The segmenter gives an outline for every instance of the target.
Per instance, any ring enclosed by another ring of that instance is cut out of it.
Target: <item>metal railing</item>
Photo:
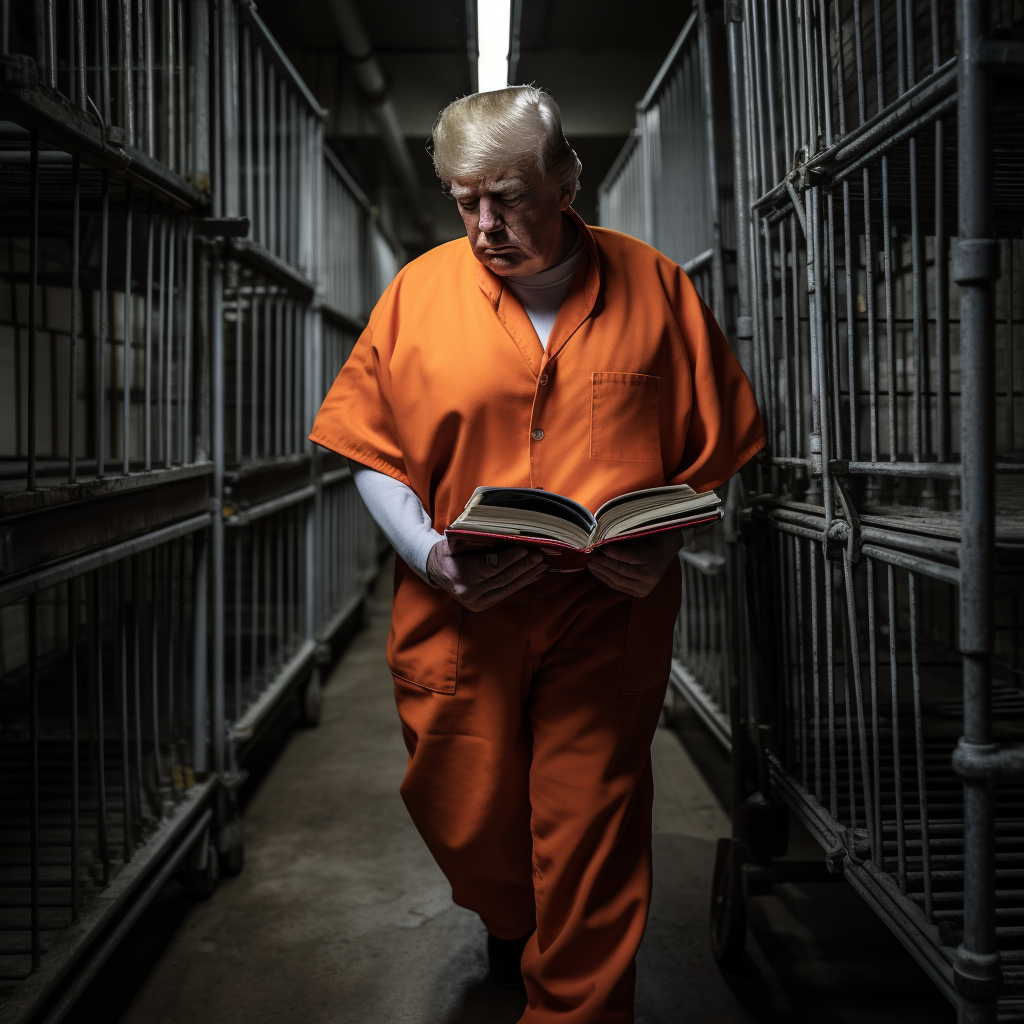
[[[697,130],[705,86],[680,58],[702,22],[724,21],[724,36],[707,35],[712,67],[727,68],[733,133],[716,135],[719,168],[731,165],[737,227],[735,322],[728,329],[758,395],[770,443],[758,462],[730,485],[730,504],[740,516],[702,549],[683,549],[684,593],[671,681],[734,755],[735,838],[720,849],[712,923],[714,951],[726,961],[742,950],[744,878],[797,877],[770,865],[785,848],[785,803],[821,843],[830,870],[843,873],[885,919],[969,1022],[1024,1018],[1024,954],[1018,938],[1024,907],[1018,892],[1020,755],[1011,742],[1024,718],[1019,611],[1022,576],[1015,552],[1022,535],[1019,441],[1020,285],[1022,197],[1011,155],[1022,136],[1013,114],[991,102],[992,81],[1021,72],[1024,23],[1006,5],[881,3],[864,0],[737,0],[720,9],[701,3],[641,106],[647,117],[602,188],[602,222],[635,232],[642,211],[670,211],[664,191],[700,189],[714,174],[675,163],[644,138]],[[705,244],[707,224],[689,221],[676,260]],[[668,104],[658,101],[675,79],[686,92]],[[714,296],[715,280],[696,276],[698,291]]]
[[[732,326],[735,316],[735,277],[732,266],[737,248],[731,165],[722,159],[729,130],[725,66],[710,57],[723,32],[721,24],[694,9],[654,81],[637,107],[635,130],[598,190],[599,218],[602,225],[614,227],[647,241],[683,267],[724,326]]]
[[[323,667],[354,623],[379,562],[380,540],[343,461],[306,441],[317,406],[404,255],[381,231],[375,212],[323,141],[323,112],[248,1],[78,0],[0,14],[7,49],[0,60],[0,328],[0,405],[0,806],[0,1022],[58,1021],[169,876],[182,871],[201,895],[242,862],[235,794],[247,745],[296,692],[311,723]]]

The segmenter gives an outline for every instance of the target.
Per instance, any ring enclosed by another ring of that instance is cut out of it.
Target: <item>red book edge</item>
[[[631,540],[671,530],[688,529],[718,521],[724,514],[720,507],[698,519],[635,531],[602,541],[592,547],[582,549],[561,541],[533,537],[447,528],[444,533],[451,552],[456,555],[470,550],[477,551],[492,550],[502,546],[530,546],[548,548],[558,548],[565,552],[569,562],[575,565],[578,560],[570,556],[586,556],[580,565],[584,564],[595,551],[604,545]],[[559,566],[563,559],[559,557]]]

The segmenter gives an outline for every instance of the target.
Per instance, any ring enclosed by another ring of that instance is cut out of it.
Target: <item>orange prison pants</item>
[[[450,882],[455,902],[478,913],[494,936],[513,940],[535,930],[522,959],[529,1004],[520,1024],[630,1024],[634,1018],[635,956],[646,925],[651,889],[651,817],[653,790],[650,749],[663,702],[680,591],[679,565],[675,560],[649,598],[634,600],[599,583],[589,572],[547,575],[485,612],[461,611],[455,693],[436,692],[395,676],[396,697],[410,758],[401,793],[419,831]]]

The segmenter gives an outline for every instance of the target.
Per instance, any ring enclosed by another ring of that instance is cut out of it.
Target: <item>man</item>
[[[435,170],[459,206],[468,237],[435,248],[403,268],[388,288],[321,408],[310,438],[350,458],[361,494],[400,554],[387,656],[410,760],[400,792],[424,840],[452,885],[454,901],[479,913],[488,930],[492,974],[500,981],[525,981],[529,1001],[523,1022],[632,1022],[636,954],[645,926],[651,892],[651,743],[663,702],[680,593],[680,531],[612,545],[577,573],[547,573],[542,554],[512,546],[499,556],[451,554],[442,535],[478,485],[527,486],[565,494],[592,509],[624,492],[672,483],[706,490],[720,485],[765,444],[752,390],[714,319],[678,266],[635,238],[586,226],[571,209],[581,165],[562,134],[558,107],[534,87],[516,87],[458,99],[442,112],[433,130]]]

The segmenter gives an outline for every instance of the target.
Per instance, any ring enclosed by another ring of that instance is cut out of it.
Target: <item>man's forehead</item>
[[[457,197],[474,196],[505,193],[514,190],[521,190],[528,187],[527,177],[520,172],[510,170],[480,178],[456,178],[452,180],[450,192]]]

